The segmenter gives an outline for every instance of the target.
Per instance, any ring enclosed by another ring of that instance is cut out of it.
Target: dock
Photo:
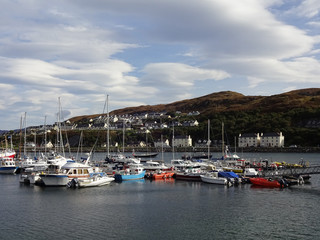
[[[304,167],[299,167],[285,168],[281,168],[273,170],[265,170],[261,172],[261,176],[264,177],[274,177],[293,176],[309,175],[316,174],[320,174],[320,165],[314,165],[316,166]]]

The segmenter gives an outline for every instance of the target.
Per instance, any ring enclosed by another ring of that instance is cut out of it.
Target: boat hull
[[[201,177],[200,174],[190,174],[180,173],[176,173],[175,177],[177,181],[178,180],[194,181],[201,181]]]
[[[263,187],[277,188],[281,188],[281,184],[276,180],[271,180],[263,178],[250,178],[250,181],[253,185]]]
[[[18,167],[0,167],[0,174],[12,174],[16,172],[17,168]]]
[[[140,173],[138,174],[127,174],[129,175],[121,174],[115,174],[115,181],[124,181],[135,180],[144,178],[146,170],[145,172],[145,170]]]
[[[173,172],[165,172],[161,173],[156,173],[152,175],[152,177],[154,180],[163,179],[171,178],[175,175],[174,174]]]
[[[227,185],[228,182],[227,179],[218,177],[214,177],[205,175],[200,175],[202,181],[206,183],[216,184],[221,185]]]
[[[66,186],[69,181],[69,179],[67,175],[57,174],[40,174],[40,177],[42,181],[45,186]]]
[[[102,177],[95,179],[94,177],[92,178],[79,180],[78,183],[78,184],[80,188],[89,187],[94,187],[106,185],[111,183],[115,179],[112,177]]]

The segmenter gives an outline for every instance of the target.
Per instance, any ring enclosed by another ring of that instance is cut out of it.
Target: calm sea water
[[[84,189],[73,189],[24,185],[18,182],[19,175],[0,175],[0,239],[318,239],[320,228],[319,224],[320,218],[319,198],[320,194],[320,176],[312,175],[311,184],[282,189],[253,188],[250,184],[227,188],[223,186],[201,183],[195,183],[183,181],[153,181],[145,180],[116,183],[101,187]],[[313,164],[320,164],[320,154],[251,154],[247,153],[242,156],[251,159],[268,159],[276,161],[299,162],[301,158]],[[166,153],[165,158],[167,162],[173,155]],[[97,154],[96,159],[104,156]]]

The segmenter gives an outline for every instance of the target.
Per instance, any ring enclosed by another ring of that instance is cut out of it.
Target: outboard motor
[[[78,179],[77,178],[73,178],[72,180],[67,183],[67,187],[70,188],[77,188],[79,184],[78,183]]]

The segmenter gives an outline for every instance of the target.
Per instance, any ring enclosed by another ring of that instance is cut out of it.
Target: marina
[[[137,239],[160,239],[164,238],[177,239],[229,239],[233,238],[250,239],[298,239],[315,239],[318,235],[318,224],[320,213],[318,206],[318,198],[320,194],[320,176],[316,174],[311,177],[310,184],[296,185],[286,188],[272,188],[256,187],[250,184],[242,184],[232,187],[195,181],[186,181],[171,179],[154,180],[144,179],[118,182],[114,181],[102,187],[76,189],[64,187],[44,187],[19,183],[19,174],[12,175],[4,174],[0,176],[1,202],[1,239],[42,239],[47,238],[80,239],[95,238],[104,236],[110,239],[128,239],[133,237]],[[246,154],[245,158],[251,159],[258,158],[295,163],[301,158],[309,161],[310,165],[318,164],[318,154],[266,154]],[[170,163],[171,154],[165,154],[165,164]],[[94,155],[94,160],[103,158],[103,153]]]

